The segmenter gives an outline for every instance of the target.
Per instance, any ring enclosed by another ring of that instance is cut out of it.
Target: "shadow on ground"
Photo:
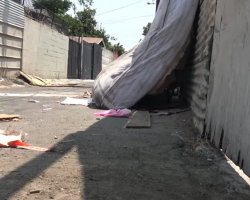
[[[128,199],[132,200],[159,199],[177,200],[182,199],[250,199],[249,191],[244,182],[231,168],[230,172],[221,171],[220,166],[209,161],[203,156],[198,156],[192,151],[191,146],[178,134],[185,131],[189,132],[192,128],[180,122],[180,116],[172,116],[170,117],[154,117],[152,120],[153,125],[151,129],[129,130],[123,128],[127,120],[114,118],[105,118],[95,123],[85,130],[70,134],[57,143],[57,152],[51,153],[42,153],[32,160],[5,175],[0,180],[0,199],[81,199],[89,199],[93,200],[104,199],[110,200],[115,199]],[[36,186],[39,190],[39,194],[29,194],[27,191],[23,192],[24,188],[35,180]],[[76,153],[79,160],[79,167],[70,161],[71,152]],[[61,163],[57,169],[48,174],[43,172],[53,167],[57,162]],[[224,162],[223,158],[218,155],[217,162]],[[72,175],[78,168],[80,172],[79,175]],[[8,163],[15,162],[12,157]]]

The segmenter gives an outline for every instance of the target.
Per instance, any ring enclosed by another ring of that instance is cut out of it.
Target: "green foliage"
[[[113,37],[112,37],[108,34],[107,34],[105,29],[103,28],[99,28],[101,29],[96,29],[95,32],[96,33],[92,36],[96,37],[103,38],[103,40],[107,49],[111,51],[113,51],[113,46],[111,42],[113,39],[114,41],[117,40]]]
[[[105,45],[108,50],[112,51],[115,49],[118,51],[119,55],[123,54],[125,51],[124,47],[119,43],[114,45],[110,42],[114,41],[118,40],[117,39],[108,34],[104,28],[97,28],[97,22],[94,17],[95,17],[96,12],[94,9],[86,8],[84,10],[76,13],[75,17],[73,17],[69,15],[64,15],[64,20],[67,22],[69,30],[69,34],[72,36],[82,36],[82,35],[86,37],[96,37],[103,38]]]
[[[149,22],[144,28],[143,26],[143,34],[142,35],[146,36],[150,29],[152,23]]]
[[[55,13],[58,14],[63,17],[64,21],[67,23],[69,31],[69,35],[71,36],[75,36],[96,37],[103,38],[103,40],[107,49],[113,51],[114,49],[118,51],[119,55],[121,55],[125,50],[123,46],[119,43],[114,45],[110,42],[115,41],[117,39],[113,37],[106,33],[106,30],[103,28],[97,28],[97,22],[95,19],[96,10],[89,7],[93,4],[93,0],[78,0],[79,3],[84,7],[83,11],[76,12],[76,6],[69,0],[35,0],[34,2],[34,6],[36,9],[40,9],[44,7],[41,6],[43,6]],[[69,7],[72,7],[76,16],[73,17],[65,13],[71,8]]]
[[[44,7],[57,14],[63,14],[67,12],[70,8],[72,4],[73,3],[69,0],[35,0],[33,3],[34,8],[37,9],[44,9]]]
[[[120,43],[116,43],[118,44],[115,44],[113,48],[118,51],[118,54],[121,55],[125,52],[125,50],[123,46],[123,45],[120,44]]]
[[[92,5],[93,1],[94,0],[79,0],[77,1],[81,4],[79,5],[82,5],[86,8],[88,8]]]
[[[83,26],[81,22],[75,17],[69,16],[71,15],[65,14],[67,15],[64,15],[63,19],[65,20],[68,26],[69,31],[69,35],[72,36],[81,36],[83,32]]]
[[[83,32],[84,36],[92,37],[94,35],[96,30],[97,22],[94,17],[96,13],[97,12],[93,9],[84,9],[84,11],[77,12],[76,17],[81,23],[83,28]]]

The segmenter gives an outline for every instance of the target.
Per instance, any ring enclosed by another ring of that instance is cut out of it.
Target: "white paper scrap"
[[[66,105],[79,105],[90,106],[88,105],[92,102],[92,98],[84,99],[79,99],[67,97],[65,101],[64,99],[63,103],[62,101],[61,104]]]

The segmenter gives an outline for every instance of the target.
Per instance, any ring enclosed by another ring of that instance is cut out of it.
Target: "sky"
[[[139,40],[144,38],[143,34],[143,26],[146,26],[148,22],[152,22],[154,18],[155,12],[155,5],[148,5],[147,2],[152,2],[152,0],[128,0],[124,1],[112,0],[95,0],[91,8],[96,9],[96,18],[98,25],[104,27],[106,31],[109,35],[113,36],[117,39],[116,43],[118,42],[124,46],[126,50],[131,49],[134,45],[138,43]],[[78,0],[71,0],[77,6],[77,11],[81,11],[83,8],[78,2]],[[72,8],[68,13],[74,15]]]

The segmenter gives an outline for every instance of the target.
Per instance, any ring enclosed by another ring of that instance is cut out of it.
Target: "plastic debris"
[[[131,114],[131,110],[127,109],[115,110],[111,109],[111,110],[104,111],[96,113],[94,114],[97,116],[103,116],[118,117],[126,117],[130,115]]]
[[[62,102],[60,103],[63,105],[79,105],[90,106],[88,105],[92,103],[92,98],[84,99],[80,99],[67,97],[66,100],[65,100]]]
[[[39,151],[44,151],[42,152],[51,151],[53,150],[46,148],[31,146],[30,146],[22,141],[23,140],[25,135],[28,135],[22,132],[23,131],[18,131],[14,130],[10,125],[5,131],[1,130],[0,131],[0,147],[5,147],[20,148],[32,150]]]
[[[52,109],[52,108],[44,108],[43,111],[53,110]]]
[[[26,101],[28,102],[37,103],[39,103],[39,101],[30,99],[31,100]]]
[[[91,98],[92,97],[92,93],[88,91],[86,91],[82,94],[84,95],[77,96],[76,98]]]

